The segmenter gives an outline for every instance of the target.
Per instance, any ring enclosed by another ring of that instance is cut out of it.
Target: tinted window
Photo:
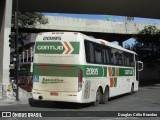
[[[94,63],[94,50],[93,43],[86,41],[85,40],[85,45],[86,57],[86,61],[89,63]]]
[[[125,52],[121,50],[105,46],[100,44],[85,40],[85,46],[86,56],[86,60],[88,63],[103,64],[113,65],[124,66],[134,66],[134,55],[130,53]]]
[[[127,53],[125,52],[123,56],[124,56],[124,66],[135,66],[134,63],[134,55],[129,53]]]
[[[103,51],[103,47],[102,46],[98,44],[94,44],[94,48],[95,56],[95,63],[104,63],[103,60],[104,56]]]
[[[104,62],[105,64],[109,64],[110,62],[110,56],[111,52],[110,54],[110,48],[105,46],[104,51]]]

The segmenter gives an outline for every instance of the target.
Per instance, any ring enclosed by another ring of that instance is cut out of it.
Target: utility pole
[[[18,6],[18,2],[20,1],[16,0],[16,9],[15,14],[16,12],[15,17],[16,17],[15,22],[16,35],[15,36],[15,57],[14,55],[15,59],[15,73],[16,87],[16,101],[19,101],[19,94],[18,79],[18,55],[19,57],[18,53],[19,55],[18,50],[18,38],[19,34],[18,27],[18,13],[19,11]]]

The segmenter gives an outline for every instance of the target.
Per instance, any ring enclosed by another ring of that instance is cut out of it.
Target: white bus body
[[[35,50],[33,66],[33,76],[34,74],[33,83],[33,87],[32,94],[34,100],[47,101],[61,101],[65,102],[86,103],[95,102],[96,104],[100,102],[105,103],[107,102],[104,97],[108,98],[122,94],[132,92],[138,90],[138,80],[136,80],[137,71],[136,66],[136,53],[123,48],[119,46],[116,46],[106,41],[89,37],[83,34],[75,32],[48,32],[44,33],[41,33],[37,36],[35,44]]]

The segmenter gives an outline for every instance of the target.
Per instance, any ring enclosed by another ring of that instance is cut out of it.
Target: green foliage
[[[48,19],[46,19],[44,15],[40,13],[34,12],[24,12],[26,13],[19,12],[18,17],[18,26],[21,28],[35,28],[36,24],[40,23],[38,24],[44,24],[48,23]],[[13,12],[12,17],[12,28],[14,26],[15,20],[15,15]]]
[[[36,24],[46,24],[48,23],[48,19],[46,18],[45,17],[43,14],[35,12],[28,12],[22,13],[24,12],[19,12],[18,15],[18,27],[21,28],[35,28],[36,26]],[[19,42],[22,46],[24,44],[23,41],[24,40],[25,40],[27,35],[29,34],[27,33],[19,33]],[[15,18],[16,20],[15,15],[13,12],[12,17],[12,27],[15,27]]]
[[[136,52],[139,56],[140,60],[147,61],[155,61],[159,59],[160,59],[160,30],[155,27],[157,26],[146,26],[146,27],[137,34],[136,33],[133,37],[137,40],[136,41],[135,45],[132,46],[132,50]]]

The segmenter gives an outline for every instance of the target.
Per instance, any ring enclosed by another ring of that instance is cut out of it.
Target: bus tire
[[[98,88],[96,93],[96,97],[94,102],[93,103],[94,106],[98,106],[99,105],[102,93],[101,94],[100,88]]]
[[[132,82],[130,94],[133,94],[134,92],[134,86]]]
[[[106,104],[108,102],[109,96],[109,90],[107,86],[106,87],[103,95],[101,95],[101,99],[100,103],[102,104]]]
[[[33,99],[34,98],[29,98],[28,101],[29,101],[29,105],[32,107],[37,107],[39,103],[38,101]]]

